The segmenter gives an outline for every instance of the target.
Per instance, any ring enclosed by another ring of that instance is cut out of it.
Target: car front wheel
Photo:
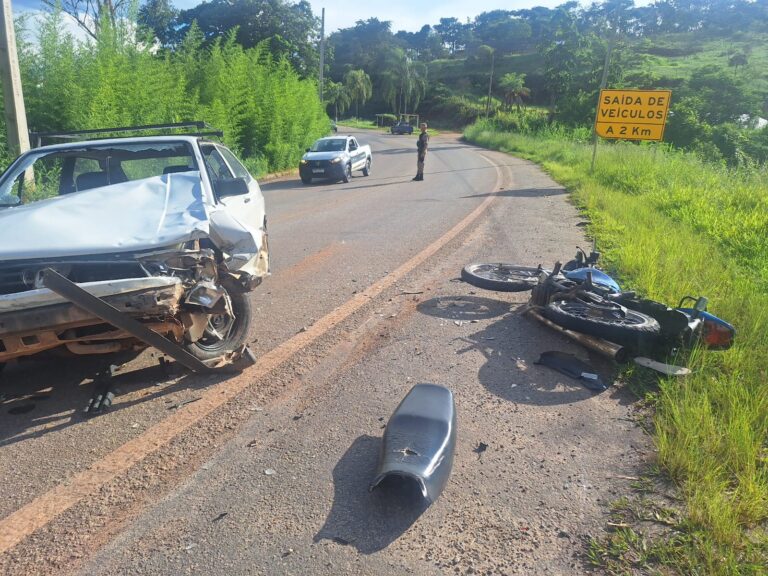
[[[231,303],[231,313],[212,314],[201,338],[195,342],[188,342],[185,346],[190,353],[202,361],[212,360],[241,347],[247,341],[252,319],[252,307],[247,293],[232,292],[227,294]]]
[[[351,179],[352,175],[351,164],[347,164],[344,169],[344,174],[342,178],[342,179],[344,183],[348,183]]]
[[[365,166],[362,171],[363,175],[367,177],[368,176],[370,175],[371,171],[371,160],[369,157],[366,162]]]

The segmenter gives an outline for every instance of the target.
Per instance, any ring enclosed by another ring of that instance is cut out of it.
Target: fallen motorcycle
[[[613,278],[596,267],[600,254],[594,250],[588,255],[580,248],[575,258],[563,265],[558,261],[552,270],[501,263],[469,264],[462,271],[462,279],[476,287],[499,291],[532,291],[528,307],[537,318],[543,317],[548,324],[558,326],[567,331],[584,334],[625,347],[632,353],[668,355],[681,347],[691,347],[699,343],[710,349],[726,349],[731,346],[736,332],[732,325],[707,311],[708,298],[685,296],[675,309],[649,299],[640,298],[633,292],[624,292]],[[689,301],[693,303],[691,307],[683,306]]]

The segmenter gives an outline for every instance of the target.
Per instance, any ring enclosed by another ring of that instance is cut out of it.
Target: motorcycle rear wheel
[[[544,316],[564,328],[601,338],[619,344],[631,346],[637,346],[651,341],[660,335],[660,325],[654,318],[624,307],[614,302],[605,301],[598,303],[577,299],[573,300],[559,300],[549,303],[543,310]]]
[[[461,278],[469,284],[483,289],[506,292],[530,291],[538,282],[539,274],[543,271],[536,267],[529,267],[503,263],[476,263],[465,266],[461,273]]]

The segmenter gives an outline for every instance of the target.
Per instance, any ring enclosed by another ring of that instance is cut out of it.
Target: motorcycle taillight
[[[734,330],[722,324],[705,319],[704,324],[703,341],[708,348],[717,349],[727,349],[732,345],[734,336]]]

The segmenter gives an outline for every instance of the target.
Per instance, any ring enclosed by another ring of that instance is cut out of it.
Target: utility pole
[[[491,96],[492,86],[494,71],[495,52],[491,52],[491,67],[490,72],[488,93],[486,107],[486,120],[488,119],[490,110]]]
[[[606,88],[610,63],[610,59],[614,40],[614,35],[609,36],[606,52],[602,77],[598,94],[599,99],[600,91]],[[596,118],[593,124],[593,150],[590,173],[594,171],[598,141],[599,138],[596,131],[597,115],[596,111]]]
[[[319,96],[322,104],[324,95],[324,71],[325,49],[325,37],[324,33],[325,27],[325,8],[322,8],[321,27],[320,52],[319,73]]]
[[[0,81],[3,87],[4,105],[9,147],[11,154],[20,154],[30,149],[28,131],[17,52],[14,25],[11,6],[11,0],[0,0],[0,17],[2,21],[0,28]]]

